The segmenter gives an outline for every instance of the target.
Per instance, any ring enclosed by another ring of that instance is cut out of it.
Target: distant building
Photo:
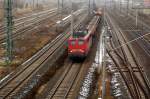
[[[149,8],[150,8],[150,0],[144,0],[144,4],[143,2],[144,6],[144,7]],[[150,9],[144,9],[143,12],[145,14],[150,14]]]
[[[149,7],[150,5],[150,0],[144,0],[144,6]]]
[[[0,9],[4,8],[3,7],[3,0],[0,0]]]

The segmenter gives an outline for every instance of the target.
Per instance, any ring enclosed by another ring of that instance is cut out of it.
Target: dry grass
[[[49,43],[47,42],[51,40],[58,34],[53,31],[50,32],[48,31],[50,27],[47,27],[47,24],[46,26],[42,25],[44,26],[38,27],[38,30],[37,31],[32,33],[28,33],[24,35],[20,38],[16,40],[14,46],[15,44],[15,53],[14,53],[16,57],[16,59],[21,61],[22,62],[26,60],[34,54],[46,44]]]

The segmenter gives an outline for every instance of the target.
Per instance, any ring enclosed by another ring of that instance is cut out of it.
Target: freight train
[[[88,54],[91,48],[93,39],[94,36],[97,28],[100,21],[100,14],[102,13],[97,13],[99,14],[96,14],[89,24],[86,28],[86,29],[78,31],[73,32],[72,36],[68,39],[68,54],[70,58],[78,57],[79,58],[85,58]]]

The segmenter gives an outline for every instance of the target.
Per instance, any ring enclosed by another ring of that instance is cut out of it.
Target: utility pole
[[[129,0],[127,0],[127,16],[129,13],[128,14],[129,11]]]
[[[90,12],[91,8],[90,3],[92,1],[89,0],[88,7],[88,13],[90,16]]]
[[[71,33],[73,36],[73,30],[74,32],[73,27],[74,20],[73,9],[73,4],[72,0],[71,1]]]
[[[37,0],[37,3],[36,6],[38,10],[39,4],[38,0]]]
[[[73,9],[71,12],[71,34],[73,34],[73,26],[74,20]]]
[[[13,54],[12,56],[13,50],[13,42],[12,37],[13,27],[13,23],[12,8],[12,0],[4,0],[5,14],[5,21],[6,29],[5,27],[6,37],[6,63],[9,64],[12,62],[13,56],[12,58]]]
[[[62,5],[61,10],[61,20],[63,17],[63,7],[64,5],[63,4],[64,0],[62,0],[62,2],[61,7]]]
[[[59,8],[60,3],[60,2],[61,1],[57,0],[57,12],[59,15],[60,6]]]
[[[113,3],[114,5],[113,0],[111,0],[111,3],[110,8],[113,9]]]
[[[121,7],[122,9],[121,5],[122,7],[122,2],[121,1],[123,0],[119,0],[120,12],[121,14]]]
[[[33,8],[34,9],[35,4],[35,0],[33,0],[33,6],[32,4]]]
[[[136,28],[138,24],[138,9],[136,9]]]
[[[115,0],[113,0],[114,5],[113,6],[114,11],[116,8],[116,4]]]
[[[95,0],[93,0],[93,10],[94,10],[96,6],[95,5]]]
[[[60,0],[57,0],[57,13],[59,17],[59,19],[63,18],[61,17],[60,6]]]
[[[62,0],[62,12],[63,10],[64,4],[64,0]]]

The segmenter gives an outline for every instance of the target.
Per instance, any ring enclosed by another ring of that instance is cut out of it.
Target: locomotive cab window
[[[71,45],[75,45],[75,41],[73,40],[69,43],[71,43]]]
[[[78,31],[73,33],[73,38],[78,38],[86,36],[88,33],[87,31]]]

